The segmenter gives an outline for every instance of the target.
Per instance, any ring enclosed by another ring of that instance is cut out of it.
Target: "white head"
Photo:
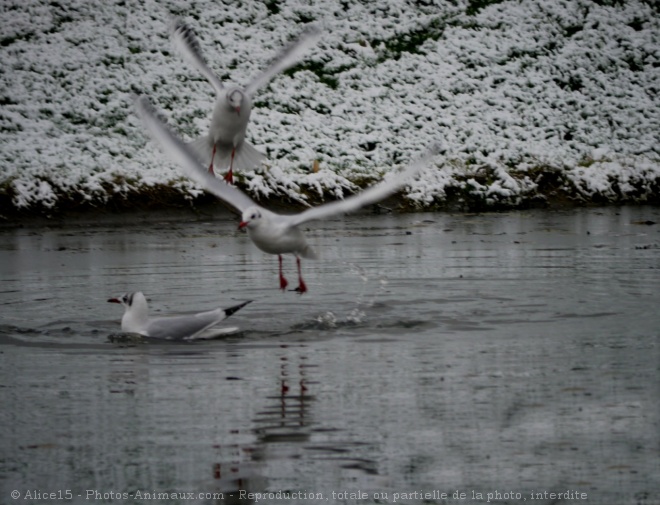
[[[253,206],[246,209],[243,213],[239,225],[239,230],[246,227],[250,228],[254,228],[259,225],[263,218],[263,210],[256,206]]]
[[[226,97],[229,107],[235,111],[237,115],[240,115],[241,109],[242,104],[243,106],[244,99],[244,95],[243,91],[239,88],[235,88],[228,91]]]
[[[131,293],[127,293],[119,297],[110,298],[107,302],[122,304],[125,308],[125,312],[122,318],[122,330],[126,332],[132,332],[139,333],[144,324],[148,321],[148,306],[147,301],[142,292],[135,292]]]

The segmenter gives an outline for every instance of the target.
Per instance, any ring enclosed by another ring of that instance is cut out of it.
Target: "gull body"
[[[126,308],[122,318],[121,327],[123,332],[139,334],[146,337],[171,340],[193,340],[201,337],[206,338],[210,335],[218,335],[227,332],[219,330],[208,333],[214,326],[242,308],[250,302],[249,301],[227,308],[217,308],[213,310],[192,314],[155,317],[149,317],[147,300],[142,292],[131,292],[118,297],[109,298],[108,302],[121,304]]]
[[[313,27],[302,34],[298,40],[282,50],[269,67],[254,79],[244,88],[232,85],[225,86],[209,68],[193,31],[189,26],[179,19],[175,19],[172,25],[172,39],[175,46],[189,64],[197,69],[209,81],[216,93],[216,100],[211,119],[209,134],[192,142],[191,146],[196,150],[202,161],[210,163],[208,171],[213,174],[215,165],[220,168],[230,167],[224,179],[233,183],[233,169],[242,170],[257,167],[266,156],[245,140],[247,127],[252,109],[252,100],[255,93],[277,74],[295,64],[303,52],[315,42],[319,35],[317,28]]]
[[[290,253],[309,259],[317,259],[317,255],[307,242],[303,233],[298,226],[294,224],[283,216],[279,215],[259,206],[254,205],[243,210],[239,228],[245,228],[250,238],[258,248],[267,253],[275,255],[279,254]]]
[[[139,97],[136,102],[136,109],[152,138],[158,142],[166,153],[179,163],[185,174],[200,184],[207,190],[237,209],[241,216],[239,228],[245,228],[250,238],[258,248],[269,254],[278,255],[279,262],[280,287],[283,291],[288,284],[282,273],[282,254],[289,253],[295,255],[298,269],[299,284],[295,291],[302,293],[308,290],[301,276],[300,258],[316,259],[316,254],[308,244],[302,231],[299,226],[311,220],[327,218],[353,211],[386,198],[400,188],[423,168],[428,165],[439,150],[439,146],[434,146],[396,175],[344,200],[336,201],[307,209],[300,213],[289,215],[277,214],[261,207],[240,190],[222,180],[216,178],[207,172],[196,157],[194,152],[175,135],[158,117],[145,97]]]

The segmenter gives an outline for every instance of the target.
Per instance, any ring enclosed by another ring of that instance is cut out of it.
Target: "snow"
[[[481,198],[488,204],[512,203],[536,194],[538,170],[558,171],[582,198],[644,201],[656,196],[660,174],[660,16],[652,1],[607,2],[550,0],[504,0],[473,12],[474,2],[375,0],[370,2],[331,0],[315,3],[293,0],[225,2],[85,1],[5,0],[1,7],[0,77],[2,84],[0,123],[0,195],[9,195],[15,208],[55,208],[65,199],[101,205],[115,195],[136,196],[146,188],[167,187],[193,198],[201,193],[147,138],[131,107],[135,95],[145,93],[186,141],[206,133],[214,100],[212,87],[172,49],[168,28],[172,16],[181,16],[193,26],[209,64],[223,80],[246,85],[278,51],[311,21],[322,24],[324,36],[295,69],[279,76],[257,94],[247,139],[269,155],[268,166],[243,175],[242,185],[255,197],[305,202],[309,197],[340,198],[412,160],[428,145],[441,139],[449,152],[404,191],[409,201],[422,207],[432,207],[446,198],[449,189]]]

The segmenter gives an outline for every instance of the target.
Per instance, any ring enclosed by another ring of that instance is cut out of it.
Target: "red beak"
[[[122,304],[121,303],[121,301],[117,298],[111,298],[107,300],[107,302],[114,303]]]
[[[248,224],[248,222],[242,221],[241,221],[238,226],[238,228],[239,230],[245,228]]]
[[[240,106],[238,107],[236,107],[235,110],[238,116],[239,115],[240,117]]]

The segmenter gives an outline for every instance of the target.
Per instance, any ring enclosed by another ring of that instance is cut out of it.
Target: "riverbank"
[[[107,212],[201,205],[206,198],[146,136],[132,106],[136,95],[146,94],[171,127],[187,142],[207,133],[215,96],[210,85],[173,50],[168,28],[174,15],[193,25],[209,65],[222,81],[245,85],[265,68],[282,47],[312,22],[322,25],[323,37],[298,63],[256,93],[246,139],[267,155],[267,165],[245,174],[238,184],[259,201],[300,207],[326,199],[341,198],[405,165],[432,143],[443,142],[448,158],[423,172],[400,196],[407,210],[491,210],[551,206],[655,203],[660,199],[660,109],[657,105],[659,9],[655,2],[636,0],[608,2],[541,0],[469,0],[429,5],[425,2],[376,1],[367,3],[332,0],[315,6],[298,0],[243,2],[221,6],[211,0],[167,5],[84,2],[74,8],[45,0],[26,0],[7,8],[0,47],[0,105],[0,211],[6,220],[29,215],[52,216],[75,212]]]
[[[484,170],[474,176],[455,180],[445,188],[443,197],[435,199],[426,205],[413,200],[404,193],[399,193],[382,202],[362,211],[371,213],[388,212],[425,212],[429,211],[460,212],[480,212],[535,209],[563,209],[578,207],[634,205],[660,205],[660,179],[614,180],[602,191],[589,191],[586,186],[579,187],[565,174],[555,171],[538,171],[534,181],[523,194],[492,192],[494,173]],[[102,201],[97,202],[62,196],[57,198],[57,205],[50,206],[35,204],[25,208],[18,208],[12,205],[10,195],[0,195],[0,227],[10,227],[28,223],[38,223],[51,224],[58,221],[71,220],[78,222],[115,221],[123,216],[133,219],[148,220],[151,213],[155,213],[158,219],[164,217],[176,220],[235,211],[212,195],[201,192],[195,196],[175,189],[170,186],[154,186],[122,193],[114,193]],[[289,195],[275,194],[257,199],[260,205],[279,212],[295,212],[303,210],[309,205],[318,205],[328,201],[310,191],[300,193],[296,200]],[[242,190],[249,191],[239,177],[237,184]]]

